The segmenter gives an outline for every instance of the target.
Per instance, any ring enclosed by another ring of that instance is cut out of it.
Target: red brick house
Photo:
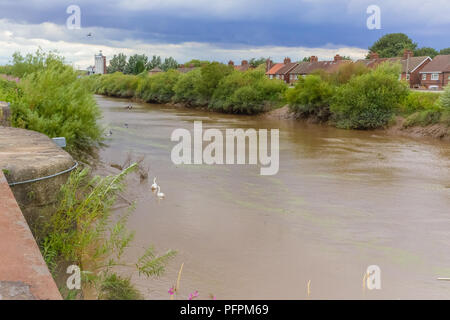
[[[292,63],[290,58],[285,58],[283,63],[283,67],[279,68],[275,73],[276,78],[284,80],[286,83],[290,83],[290,74],[293,69],[299,64],[297,63]]]
[[[241,65],[234,65],[234,63],[231,59],[228,63],[229,66],[232,66],[235,70],[242,71],[246,71],[250,69],[253,69],[249,64],[247,60],[242,60]]]
[[[420,71],[420,81],[422,86],[428,89],[437,89],[441,90],[450,83],[450,55],[438,55]]]
[[[281,75],[277,74],[277,73],[280,69],[284,67],[284,64],[282,63],[273,63],[273,61],[269,59],[267,59],[266,62],[266,74],[269,78],[270,79],[281,79]]]

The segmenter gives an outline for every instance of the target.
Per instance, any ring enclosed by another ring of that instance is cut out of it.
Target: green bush
[[[348,83],[338,88],[335,96],[331,105],[331,110],[334,114],[337,126],[342,128],[355,129],[375,129],[387,125],[389,121],[394,115],[394,111],[402,100],[407,96],[408,89],[405,83],[398,81],[399,66],[382,65],[375,70],[357,77],[353,77]]]
[[[442,113],[440,111],[432,110],[423,110],[425,111],[416,112],[407,117],[404,124],[403,125],[404,127],[419,126],[425,126],[435,124],[440,122]]]
[[[198,84],[201,79],[201,69],[194,69],[194,70],[184,74],[181,74],[178,80],[173,89],[175,94],[173,98],[174,102],[187,104],[185,105],[189,106],[194,106],[199,104],[199,94],[197,90]]]
[[[314,116],[323,121],[327,121],[330,114],[329,108],[330,102],[334,92],[334,88],[329,83],[325,81],[318,75],[311,75],[304,78],[300,78],[297,83],[294,89],[288,90],[286,95],[286,99],[289,104],[291,110],[298,116],[308,118],[306,117]]]
[[[92,95],[81,81],[77,81],[77,76],[74,70],[58,61],[54,61],[47,65],[45,69],[27,75],[17,84],[19,93],[11,104],[12,118],[12,124],[15,126],[41,132],[51,137],[65,137],[67,141],[67,148],[69,152],[85,151],[101,140],[102,131],[97,123],[101,113]]]
[[[174,87],[178,80],[180,75],[178,71],[171,69],[171,70],[150,76],[149,79],[151,83],[150,92],[151,92],[150,96],[150,100],[160,103],[166,103],[170,102],[172,98],[175,94]]]
[[[425,92],[419,92],[411,91],[405,99],[401,103],[400,109],[401,113],[405,115],[409,115],[413,113],[422,111],[427,110],[438,110],[440,106],[439,105],[439,99],[440,95],[435,93]]]

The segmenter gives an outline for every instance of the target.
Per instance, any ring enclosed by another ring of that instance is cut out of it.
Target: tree
[[[417,56],[428,56],[432,58],[433,58],[439,54],[439,52],[433,48],[429,47],[423,47],[414,51],[414,55]]]
[[[138,74],[146,70],[147,68],[148,61],[148,57],[144,54],[140,55],[136,54],[132,56],[131,55],[126,66],[124,70],[126,74]]]
[[[150,62],[148,62],[147,66],[147,70],[151,70],[157,67],[160,68],[161,68],[162,63],[161,61],[161,57],[159,56],[153,55],[153,56]]]
[[[249,65],[254,68],[258,67],[259,65],[267,63],[266,62],[266,58],[262,57],[258,58],[259,59],[255,58],[251,58],[249,62]]]
[[[406,34],[400,33],[394,33],[385,35],[378,40],[369,48],[370,52],[375,52],[379,54],[380,58],[387,58],[401,56],[403,53],[404,49],[416,50],[417,44],[412,41]]]
[[[440,51],[440,55],[450,55],[450,48],[446,48],[441,50]]]
[[[193,59],[183,64],[187,67],[191,67],[189,66],[196,67],[200,67],[209,63],[209,61],[194,59]]]
[[[225,77],[230,74],[233,70],[233,68],[229,66],[222,64],[218,62],[214,62],[204,65],[201,69],[201,80],[198,84],[198,88],[197,89],[201,96],[205,101],[209,101],[212,96],[214,91],[218,85],[221,79]]]
[[[450,110],[450,85],[448,85],[445,89],[444,93],[441,96],[441,102],[442,106],[448,110]]]
[[[169,58],[165,58],[164,62],[162,63],[161,68],[162,70],[167,71],[171,69],[175,69],[178,68],[178,63],[174,58],[170,57]]]
[[[127,57],[125,54],[121,53],[117,54],[119,55],[114,55],[110,62],[109,66],[107,67],[107,71],[108,73],[121,72],[123,73],[125,70],[127,63]]]

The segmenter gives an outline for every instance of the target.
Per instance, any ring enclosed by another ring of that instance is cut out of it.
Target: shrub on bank
[[[179,103],[183,103],[189,106],[194,106],[200,104],[199,98],[199,94],[197,90],[197,85],[200,81],[201,77],[201,69],[194,69],[194,70],[184,74],[181,74],[178,80],[173,89],[175,93],[173,97],[174,102]]]
[[[327,121],[330,114],[329,110],[331,98],[333,97],[334,89],[329,83],[325,81],[318,75],[311,75],[304,78],[300,78],[297,83],[294,89],[289,90],[286,95],[287,102],[289,103],[290,109],[292,111],[299,117],[307,118],[313,116],[322,121]]]
[[[443,94],[441,96],[440,100],[442,107],[448,110],[450,110],[450,85],[447,85],[445,89]]]
[[[438,110],[440,107],[439,99],[440,95],[436,93],[411,91],[405,98],[401,103],[400,110],[401,114],[405,115],[409,115],[413,113],[428,110]]]
[[[102,132],[97,123],[101,113],[92,95],[81,81],[77,81],[77,76],[74,70],[58,61],[54,61],[47,65],[45,69],[26,75],[18,85],[18,93],[14,98],[11,106],[13,126],[24,128],[40,132],[52,137],[62,136],[66,138],[68,151],[75,152],[88,149],[101,139]]]
[[[384,65],[379,67],[369,73],[354,77],[345,85],[338,87],[330,108],[334,115],[338,127],[350,129],[375,129],[387,125],[390,119],[393,117],[395,109],[399,104],[408,94],[408,89],[405,83],[398,81],[398,77],[399,71],[397,66]]]

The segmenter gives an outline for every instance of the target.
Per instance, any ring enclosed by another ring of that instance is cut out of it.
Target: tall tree
[[[140,54],[136,54],[131,56],[130,57],[127,64],[125,68],[125,72],[123,73],[130,74],[138,74],[146,70],[147,68],[148,61],[148,57],[144,54],[138,55]]]
[[[266,58],[262,57],[258,58],[259,59],[255,58],[251,58],[249,62],[249,64],[250,66],[255,68],[262,64],[265,64],[266,62]]]
[[[440,51],[440,55],[450,55],[450,48],[446,48],[441,50]]]
[[[433,58],[439,54],[439,52],[433,48],[429,47],[423,47],[414,51],[414,55],[417,56],[428,56],[432,58]]]
[[[178,68],[178,64],[176,60],[174,58],[170,57],[169,58],[165,58],[164,62],[162,63],[161,68],[162,70],[167,71],[170,69],[174,69]]]
[[[161,68],[162,66],[161,57],[159,56],[153,55],[152,59],[148,62],[147,66],[147,70],[151,70],[157,67]]]
[[[120,72],[124,72],[127,64],[127,57],[125,54],[121,53],[117,54],[119,55],[114,55],[110,62],[109,66],[107,68],[107,72],[109,73]]]
[[[387,34],[382,37],[373,44],[369,49],[372,52],[378,53],[381,58],[386,58],[402,56],[404,49],[416,50],[417,44],[412,41],[406,34],[400,33],[393,33],[391,34]]]

